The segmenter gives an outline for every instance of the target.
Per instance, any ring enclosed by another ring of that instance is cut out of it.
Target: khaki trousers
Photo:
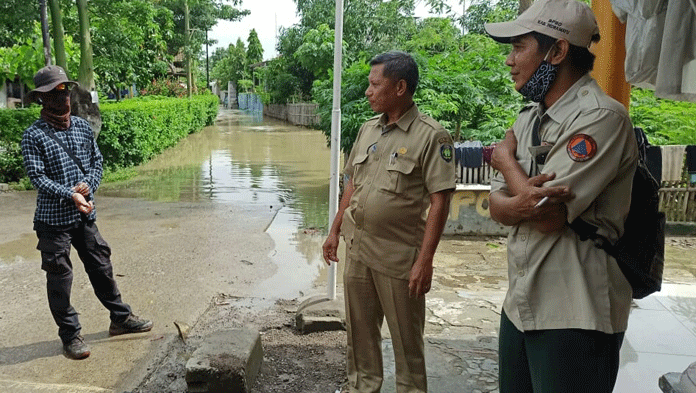
[[[395,279],[368,267],[362,263],[346,258],[344,273],[344,288],[347,330],[347,368],[349,391],[353,393],[374,393],[380,391],[383,380],[383,365],[381,347],[381,327],[385,317],[392,338],[396,370],[396,392],[401,393],[427,393],[427,381],[424,356],[424,343],[423,338],[425,314],[425,296],[413,299],[409,298],[408,280]]]

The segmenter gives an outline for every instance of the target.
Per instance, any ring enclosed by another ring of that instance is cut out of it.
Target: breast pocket
[[[394,163],[387,166],[387,174],[388,178],[384,181],[382,190],[388,192],[398,194],[403,194],[407,192],[411,186],[415,185],[414,170],[416,166],[414,161],[403,159],[397,159]]]
[[[353,183],[356,187],[364,182],[367,176],[367,162],[368,154],[362,154],[356,156],[353,161]]]

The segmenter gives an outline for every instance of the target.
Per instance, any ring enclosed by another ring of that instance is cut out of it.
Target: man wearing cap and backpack
[[[37,249],[41,251],[42,268],[46,273],[49,308],[59,328],[58,334],[62,341],[65,355],[73,359],[83,359],[90,355],[90,349],[80,334],[81,328],[76,310],[71,306],[70,297],[73,276],[70,255],[71,245],[75,248],[85,267],[96,296],[110,312],[111,324],[109,330],[110,335],[145,332],[152,329],[153,323],[133,315],[130,306],[123,302],[115,281],[110,258],[111,249],[101,236],[95,223],[96,217],[94,195],[101,181],[103,158],[96,143],[91,127],[84,119],[70,115],[70,90],[77,83],[68,79],[64,70],[57,66],[47,66],[38,71],[34,77],[35,89],[30,92],[30,98],[37,101],[43,106],[40,119],[25,130],[21,143],[26,171],[33,185],[37,190],[37,206],[34,218],[34,226],[38,239]]]
[[[638,153],[632,125],[625,107],[605,94],[589,75],[595,58],[588,48],[599,39],[599,30],[593,13],[586,4],[573,0],[538,0],[514,21],[484,25],[487,32],[496,41],[513,44],[507,62],[517,91],[533,102],[522,110],[512,128],[494,151],[492,164],[499,172],[491,183],[490,208],[494,220],[511,227],[508,242],[509,287],[503,306],[500,330],[500,392],[612,392],[619,366],[619,354],[630,311],[632,291],[616,260],[591,240],[582,240],[569,224],[579,219],[597,228],[597,233],[612,242],[621,237],[629,210],[633,177],[636,169]]]

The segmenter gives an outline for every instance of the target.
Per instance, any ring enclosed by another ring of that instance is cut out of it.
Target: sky
[[[255,28],[264,50],[263,59],[267,60],[275,57],[276,33],[281,27],[287,28],[299,22],[296,12],[296,6],[294,0],[243,0],[240,8],[248,9],[251,13],[240,21],[235,22],[223,21],[218,21],[217,25],[213,27],[209,34],[209,38],[216,39],[218,43],[209,48],[211,56],[217,47],[227,48],[230,43],[234,44],[240,37],[246,46],[250,29]],[[417,0],[416,16],[428,16],[427,9],[421,4],[425,2]],[[459,8],[459,0],[449,0],[450,4]]]

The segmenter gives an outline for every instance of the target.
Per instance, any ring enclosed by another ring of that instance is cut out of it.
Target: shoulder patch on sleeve
[[[444,161],[449,162],[447,163],[451,162],[454,155],[453,147],[449,144],[442,144],[440,148],[440,154]]]
[[[572,160],[578,162],[584,162],[594,157],[597,151],[597,143],[591,136],[584,134],[575,134],[570,140],[567,145],[567,153]]]

